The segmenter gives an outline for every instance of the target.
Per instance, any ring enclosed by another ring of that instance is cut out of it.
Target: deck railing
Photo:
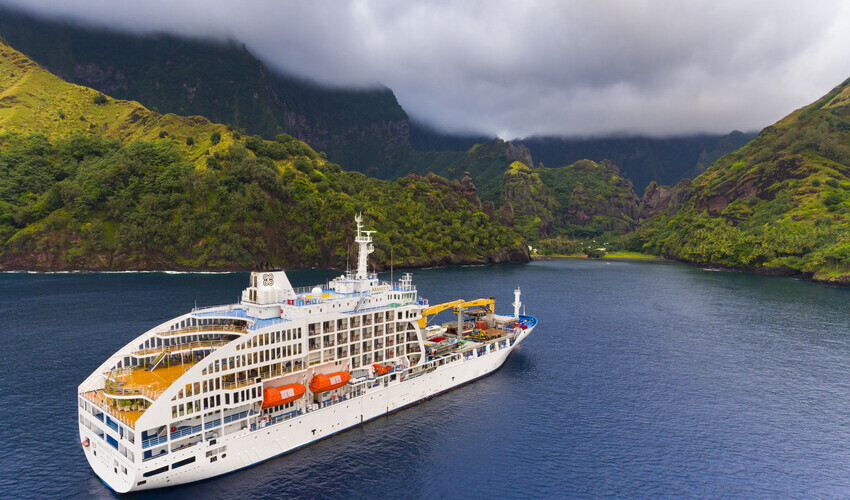
[[[169,345],[163,345],[152,348],[134,351],[130,354],[137,357],[143,357],[164,352],[167,354],[194,349],[218,347],[228,344],[231,340],[206,340],[204,341],[198,341]]]
[[[201,424],[199,424],[194,426],[190,426],[183,428],[171,433],[171,439],[173,440],[197,433],[201,432],[202,428]]]
[[[212,332],[221,331],[237,333],[247,333],[247,327],[231,325],[196,325],[198,326],[185,327],[174,330],[163,330],[155,333],[157,336],[164,337],[203,332]]]
[[[130,389],[110,387],[104,386],[104,395],[111,397],[125,397],[142,398],[146,399],[152,403],[161,395],[164,390],[155,391],[147,388],[136,388]]]
[[[222,388],[227,390],[240,388],[247,387],[256,383],[256,380],[245,379],[241,379],[236,381],[230,382],[226,382],[222,384]]]
[[[88,400],[97,405],[99,410],[104,411],[110,416],[120,421],[132,429],[135,429],[135,421],[122,414],[117,408],[105,405],[103,398],[97,395],[97,391],[94,391],[83,394]]]
[[[167,434],[162,436],[149,438],[142,441],[142,448],[144,449],[161,444],[167,442],[168,438]]]

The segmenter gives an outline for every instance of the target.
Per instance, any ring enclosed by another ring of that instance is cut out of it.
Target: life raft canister
[[[329,391],[344,386],[351,378],[350,373],[346,372],[335,372],[327,374],[318,374],[313,377],[309,385],[310,389],[313,393],[319,393]]]
[[[262,409],[289,403],[298,399],[304,395],[306,391],[306,387],[301,384],[291,384],[277,387],[267,387],[264,391]]]

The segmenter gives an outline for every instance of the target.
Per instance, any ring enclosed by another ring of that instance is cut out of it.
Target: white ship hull
[[[253,429],[249,427],[212,441],[204,441],[185,450],[174,452],[162,458],[151,458],[144,471],[159,467],[158,459],[166,467],[172,463],[194,457],[195,461],[188,465],[145,478],[140,469],[128,475],[119,473],[120,463],[115,460],[112,454],[102,452],[97,456],[98,444],[106,451],[102,441],[93,438],[90,430],[80,424],[80,438],[93,444],[83,448],[87,459],[94,471],[108,487],[120,493],[178,485],[211,478],[247,467],[292,451],[311,443],[447,391],[492,373],[502,365],[508,356],[532,330],[533,326],[519,334],[513,343],[492,351],[466,359],[459,359],[437,367],[433,371],[402,380],[391,381],[365,390],[360,396],[265,426],[263,421]]]
[[[201,308],[165,322],[137,337],[113,354],[78,387],[78,420],[82,450],[95,473],[110,488],[119,493],[183,484],[218,476],[259,463],[487,375],[502,365],[509,354],[534,328],[538,320],[521,314],[520,288],[514,289],[513,315],[495,315],[495,298],[464,299],[433,305],[419,296],[408,272],[396,282],[382,282],[367,270],[367,255],[374,250],[370,231],[363,231],[359,216],[355,241],[359,246],[358,269],[311,288],[293,289],[284,270],[253,271],[239,303]],[[456,321],[428,327],[428,318],[452,308]]]

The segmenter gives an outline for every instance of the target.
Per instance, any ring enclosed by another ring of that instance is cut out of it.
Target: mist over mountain
[[[411,122],[390,89],[352,90],[329,88],[272,70],[237,42],[182,38],[163,34],[142,36],[48,20],[0,6],[0,36],[54,73],[74,83],[86,85],[116,97],[137,100],[162,112],[203,115],[215,122],[227,123],[270,139],[282,131],[304,141],[336,163],[381,178],[395,178],[414,172],[423,174],[433,171],[460,179],[464,173],[455,164],[473,145],[490,141],[494,137],[451,135],[416,121]],[[715,134],[665,139],[619,137],[582,139],[534,138],[524,140],[536,158],[548,167],[564,166],[585,158],[595,161],[612,160],[640,191],[653,179],[662,184],[674,184],[684,176],[695,176],[707,163],[699,159],[719,147],[725,153],[742,144],[739,139]],[[480,185],[486,172],[465,161],[465,166]]]
[[[268,67],[337,88],[372,88],[380,84],[390,87],[409,116],[445,132],[513,139],[534,136],[641,136],[662,137],[759,129],[821,95],[844,77],[846,61],[850,59],[850,5],[840,0],[822,0],[817,3],[707,0],[626,2],[473,0],[462,2],[435,0],[332,2],[185,0],[150,0],[143,2],[105,2],[101,0],[0,0],[41,16],[142,35],[165,33],[177,36],[239,40]]]
[[[637,137],[621,137],[578,139],[545,137],[526,139],[522,141],[530,150],[536,160],[548,166],[568,165],[584,158],[598,162],[607,159],[620,167],[622,174],[631,179],[636,190],[640,192],[653,181],[663,185],[673,185],[685,177],[694,178],[721,156],[737,149],[755,137],[758,133],[734,131],[726,135],[703,135],[663,138]]]
[[[367,170],[399,148],[407,147],[409,133],[407,116],[390,89],[357,90],[331,89],[271,70],[237,42],[180,38],[168,35],[140,36],[46,20],[0,6],[0,36],[52,72],[69,81],[94,88],[117,98],[137,100],[164,113],[204,116],[215,122],[230,124],[269,138],[284,131],[308,143],[317,150],[325,151],[330,159],[355,170]]]
[[[756,138],[739,149],[720,158],[691,182],[683,181],[673,189],[648,189],[644,199],[646,219],[632,241],[633,248],[703,265],[745,269],[768,274],[798,274],[820,281],[845,284],[850,282],[850,78],[815,102],[795,111],[776,123],[763,129]]]

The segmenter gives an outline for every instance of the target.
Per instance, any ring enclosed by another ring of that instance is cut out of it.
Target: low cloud
[[[203,0],[129,2],[108,0],[6,0],[7,4],[46,16],[137,33],[166,32],[179,35],[230,38],[241,41],[269,66],[328,85],[366,87],[382,84],[392,88],[411,117],[445,131],[490,134],[508,139],[533,135],[593,136],[615,134],[672,135],[759,129],[821,96],[850,75],[850,4],[836,0],[803,2],[703,1],[477,1],[408,1],[292,2],[257,0],[223,2]]]

